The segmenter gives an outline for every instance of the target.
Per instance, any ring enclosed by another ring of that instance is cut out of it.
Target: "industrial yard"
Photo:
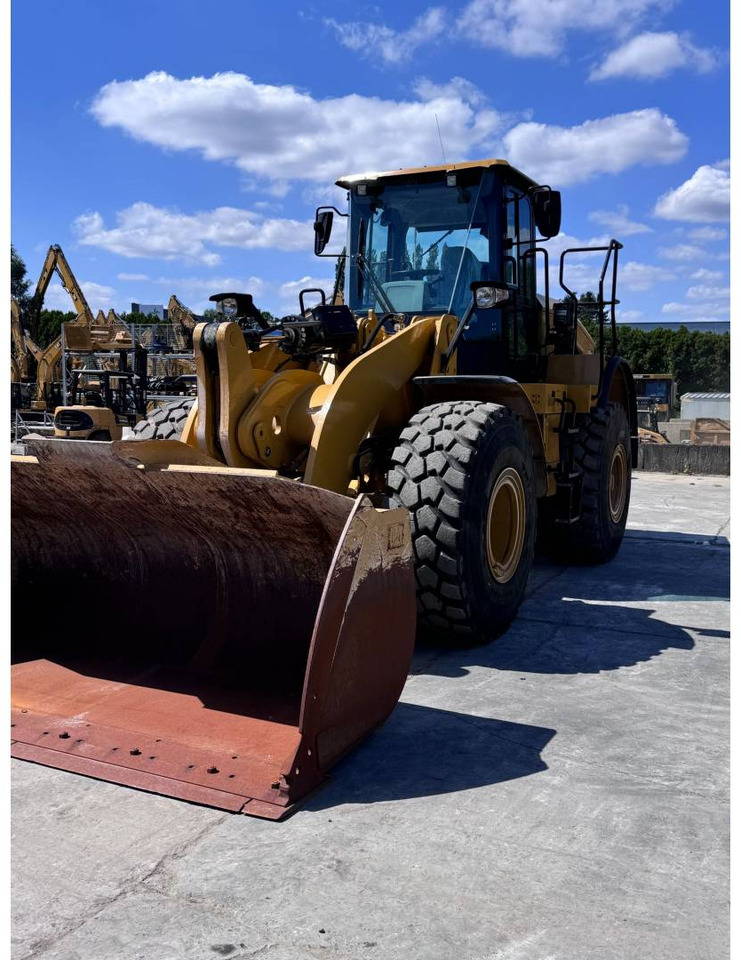
[[[342,764],[290,819],[277,824],[193,805],[20,761],[13,761],[13,960],[205,960],[212,957],[276,960],[394,960],[402,956],[433,960],[620,960],[636,957],[694,960],[727,956],[728,709],[729,479],[636,473],[634,477],[628,531],[617,558],[605,566],[573,569],[537,561],[519,617],[498,643],[466,650],[419,646],[399,704],[388,722]]]
[[[9,480],[10,922],[2,956],[23,960],[723,960],[736,956],[730,929],[731,354],[730,51],[727,6],[653,0],[462,0],[446,4],[184,2],[15,2],[3,29],[11,110],[10,335]]]

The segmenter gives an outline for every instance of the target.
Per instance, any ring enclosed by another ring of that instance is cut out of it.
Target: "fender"
[[[547,494],[547,481],[545,449],[538,419],[529,399],[519,383],[509,377],[493,375],[457,375],[453,376],[428,376],[414,378],[413,383],[422,391],[424,405],[442,401],[469,400],[493,402],[507,407],[520,417],[527,432],[533,452],[536,494],[539,498]]]
[[[615,354],[609,360],[603,372],[600,391],[597,400],[597,408],[605,408],[609,402],[619,402],[625,407],[628,414],[631,438],[631,456],[633,469],[637,468],[638,454],[638,436],[637,409],[635,385],[631,369],[625,359]]]

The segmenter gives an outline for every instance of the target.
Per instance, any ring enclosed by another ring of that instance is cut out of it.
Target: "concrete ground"
[[[636,474],[627,539],[615,561],[601,568],[568,568],[538,563],[519,619],[496,645],[468,650],[419,649],[400,704],[387,724],[334,771],[331,781],[282,825],[215,811],[21,762],[13,762],[13,960],[206,960],[214,958],[277,960],[639,960],[718,960],[727,956],[729,479]]]

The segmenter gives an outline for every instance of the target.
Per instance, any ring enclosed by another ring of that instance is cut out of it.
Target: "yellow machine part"
[[[331,383],[326,383],[315,370],[289,370],[274,372],[255,365],[237,323],[218,325],[215,348],[218,359],[218,378],[211,368],[203,348],[204,324],[195,328],[194,341],[198,379],[198,397],[185,428],[182,439],[205,454],[229,465],[289,469],[308,447],[308,458],[301,466],[304,482],[344,494],[352,482],[354,457],[363,438],[380,426],[399,427],[409,419],[412,409],[408,391],[416,371],[439,372],[442,355],[447,351],[458,320],[453,315],[415,318],[406,328],[383,340],[348,364]]]

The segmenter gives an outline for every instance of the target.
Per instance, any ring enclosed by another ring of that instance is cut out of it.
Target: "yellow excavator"
[[[167,313],[168,323],[173,326],[175,337],[175,348],[180,352],[185,352],[192,349],[193,334],[197,321],[195,315],[173,294],[168,302]]]
[[[70,296],[76,315],[73,321],[63,324],[63,331],[45,348],[39,348],[26,333],[24,345],[36,360],[36,395],[31,405],[32,409],[53,409],[55,434],[58,438],[95,439],[121,439],[123,422],[133,424],[144,410],[137,394],[136,410],[141,411],[138,416],[132,411],[133,417],[123,417],[118,409],[122,397],[133,397],[135,393],[135,376],[130,372],[120,372],[119,351],[132,348],[130,331],[112,309],[106,314],[100,309],[95,317],[60,245],[52,245],[48,250],[30,306],[30,313],[40,310],[52,278],[56,274]],[[65,339],[67,347],[84,356],[95,351],[110,351],[112,360],[103,364],[104,370],[79,370],[80,390],[72,389],[71,396],[96,394],[97,401],[60,405],[60,369]],[[11,303],[11,313],[18,316],[17,327],[21,327],[17,304]],[[13,322],[14,344],[18,341],[15,322]],[[102,396],[108,397],[108,402],[99,401]],[[93,375],[97,382],[87,383]],[[19,342],[14,353],[20,354]]]
[[[619,241],[592,248],[604,255],[597,300],[600,336],[593,342],[580,327],[580,300],[567,284],[568,250],[559,257],[560,302],[550,299],[548,243],[560,230],[561,195],[498,159],[342,177],[350,209],[319,208],[315,222],[315,254],[326,257],[335,218],[347,218],[343,303],[326,302],[322,291],[301,291],[298,313],[268,325],[248,293],[215,293],[219,318],[194,330],[198,391],[180,440],[31,444],[12,463],[13,756],[158,793],[278,820],[320,782],[333,764],[390,714],[404,685],[416,631],[463,646],[495,639],[517,615],[532,565],[537,534],[561,561],[602,563],[615,556],[623,537],[638,446],[633,374],[618,352],[615,312]],[[105,641],[59,613],[71,604],[83,605],[90,620],[107,623]],[[25,626],[25,612],[40,594],[45,598],[31,632]]]
[[[15,299],[11,297],[11,382],[25,382],[29,376],[29,348],[32,341],[23,327],[20,315],[20,309]]]
[[[66,397],[67,403],[55,406],[53,421],[55,437],[61,439],[105,441],[120,440],[125,427],[132,427],[146,415],[147,399],[147,352],[138,344],[132,349],[132,334],[117,319],[104,323],[99,330],[63,323],[63,336],[67,349],[71,351],[77,366],[68,372]],[[96,362],[91,366],[85,366],[94,356]],[[129,362],[129,356],[133,356],[133,369]]]
[[[22,317],[17,303],[11,299],[11,319],[13,349],[11,367],[11,380],[28,377],[28,353],[32,355],[36,363],[36,384],[35,395],[31,405],[33,409],[46,409],[54,405],[54,383],[60,379],[59,365],[62,357],[62,343],[61,334],[43,349],[35,344],[24,328],[28,326],[28,317]],[[31,315],[41,310],[51,280],[56,274],[70,296],[76,316],[72,325],[91,328],[96,320],[60,246],[52,244],[47,253],[27,312]]]

